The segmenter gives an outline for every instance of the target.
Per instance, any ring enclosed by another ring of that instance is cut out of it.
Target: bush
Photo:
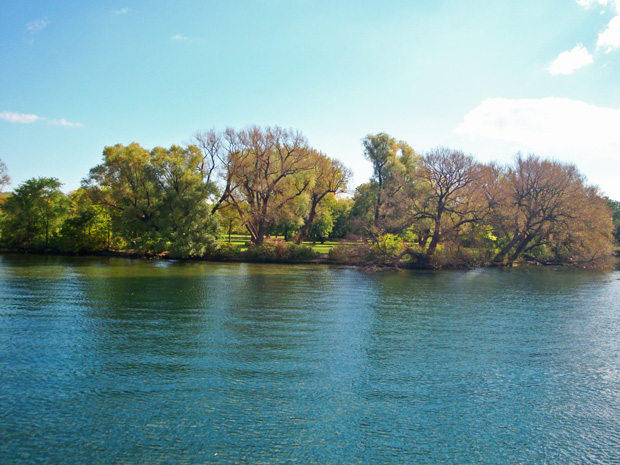
[[[291,244],[280,239],[267,238],[262,245],[258,246],[251,244],[247,251],[243,254],[244,258],[251,261],[284,263],[291,262],[301,262],[308,261],[317,257],[318,255],[313,249],[307,246]]]

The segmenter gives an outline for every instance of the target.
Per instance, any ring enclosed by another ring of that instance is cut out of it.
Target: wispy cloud
[[[40,117],[34,114],[14,113],[12,112],[4,111],[0,113],[0,119],[13,123],[24,124],[28,124],[33,123],[40,119]]]
[[[29,34],[34,35],[40,32],[44,29],[49,25],[49,21],[45,18],[41,19],[39,19],[31,21],[26,24],[26,29]]]
[[[83,124],[78,122],[70,122],[66,120],[63,118],[59,119],[46,119],[47,123],[51,125],[57,126],[72,127],[83,127]]]
[[[129,8],[126,7],[114,10],[113,9],[113,13],[116,15],[124,15],[130,12],[132,10]]]
[[[191,42],[194,40],[186,36],[184,36],[180,34],[176,34],[172,36],[171,35],[171,40],[176,41],[180,41]]]
[[[589,52],[582,44],[577,44],[572,50],[563,52],[553,61],[549,67],[549,71],[551,75],[556,75],[561,74],[565,75],[574,73],[577,70],[589,64],[592,64],[594,60],[592,56]]]
[[[11,123],[22,124],[31,124],[37,122],[44,122],[48,125],[70,127],[83,127],[82,123],[67,121],[65,118],[55,119],[48,118],[34,114],[17,113],[13,112],[3,111],[0,114],[0,119]]]

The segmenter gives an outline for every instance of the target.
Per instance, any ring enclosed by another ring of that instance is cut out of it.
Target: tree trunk
[[[510,251],[519,241],[524,236],[521,234],[516,234],[508,244],[502,248],[498,254],[494,257],[493,262],[503,262],[506,256]]]
[[[510,262],[514,262],[519,256],[535,236],[531,235],[532,236],[525,236],[518,245],[515,250],[515,251],[509,259]]]
[[[375,209],[374,220],[374,227],[377,228],[378,226],[380,213],[380,209],[382,201],[381,197],[382,191],[382,178],[381,173],[379,173],[378,180],[379,187],[378,185],[377,201]]]
[[[295,243],[300,245],[303,241],[307,236],[316,216],[316,208],[319,202],[312,202],[310,212],[307,220],[295,239]]]
[[[439,214],[435,221],[434,229],[430,244],[426,252],[427,258],[433,255],[439,242],[440,238],[441,213]]]

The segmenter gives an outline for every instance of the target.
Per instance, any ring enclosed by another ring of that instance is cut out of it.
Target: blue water
[[[274,463],[393,464],[416,463],[493,464],[516,463],[620,463],[620,273],[555,269],[488,269],[452,272],[370,272],[332,267],[197,263],[0,255],[0,464],[269,464]]]

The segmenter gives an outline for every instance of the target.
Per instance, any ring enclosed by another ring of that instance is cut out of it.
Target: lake
[[[368,272],[338,267],[200,263],[99,258],[0,255],[0,462],[4,464],[263,464],[548,463],[620,463],[620,273],[544,268],[427,272]]]

